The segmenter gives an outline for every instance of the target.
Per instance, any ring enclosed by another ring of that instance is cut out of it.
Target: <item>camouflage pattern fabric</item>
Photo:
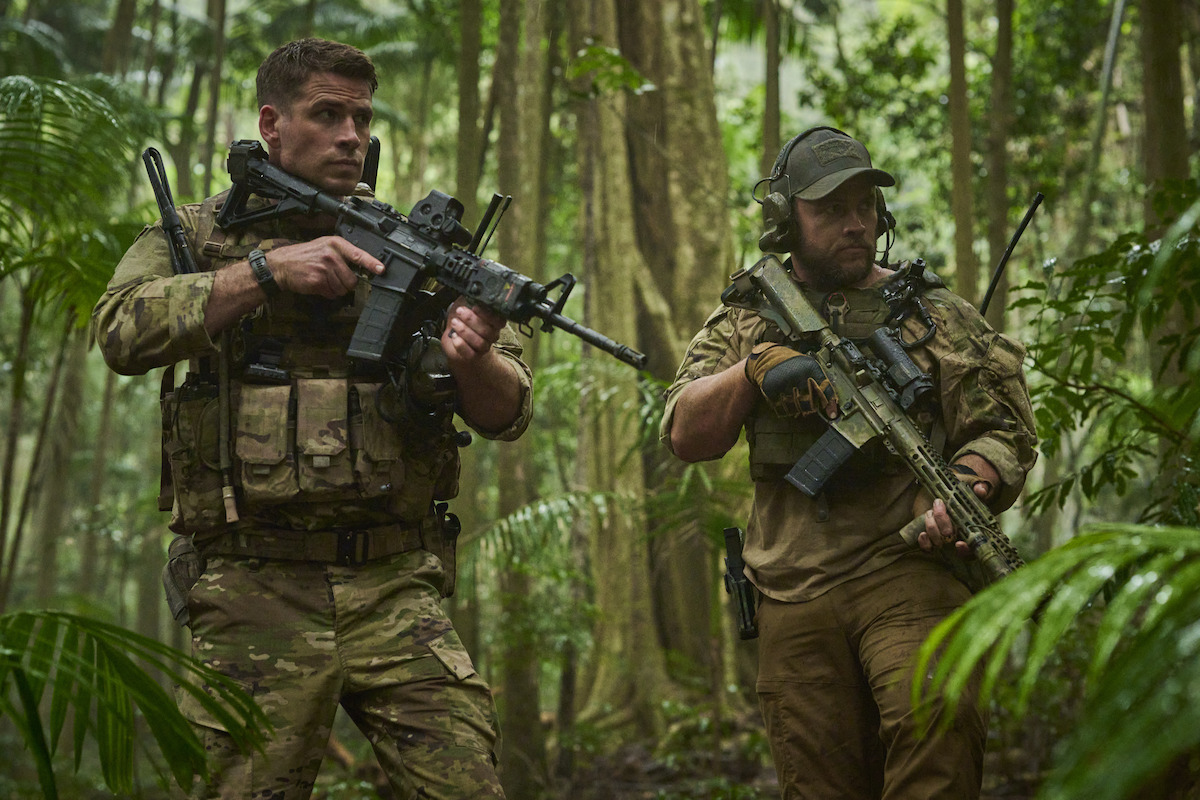
[[[743,553],[749,579],[767,596],[790,603],[811,599],[844,582],[866,575],[905,557],[931,557],[913,550],[895,534],[910,520],[918,486],[904,464],[880,447],[865,447],[835,474],[820,497],[811,499],[781,479],[784,473],[826,429],[820,418],[790,419],[772,413],[764,401],[758,402],[746,424],[755,489]],[[1002,483],[993,511],[1004,510],[1015,500],[1036,457],[1034,420],[1022,369],[1024,347],[992,329],[969,303],[933,282],[920,298],[936,329],[932,337],[908,352],[918,367],[933,377],[946,439],[944,454],[950,461],[970,452],[982,456],[998,469]],[[659,436],[667,448],[675,406],[681,390],[693,380],[722,371],[747,357],[757,343],[783,340],[780,330],[751,311],[718,307],[693,340],[669,390]],[[884,307],[878,287],[845,290],[814,298],[814,306],[827,315],[836,334],[862,339],[880,324],[878,309]],[[918,316],[912,316],[900,325],[905,341],[916,342],[929,331]],[[929,429],[935,421],[932,417],[913,420]]]
[[[232,677],[254,697],[275,727],[265,753],[238,754],[218,721],[203,712],[190,696],[181,692],[181,709],[200,731],[213,773],[210,783],[193,785],[193,798],[256,798],[280,800],[309,797],[323,757],[339,703],[369,739],[398,799],[503,798],[495,770],[498,737],[495,704],[436,597],[443,577],[439,559],[422,549],[355,567],[210,556],[204,573],[189,594],[193,651],[204,663]]]
[[[345,351],[370,287],[365,279],[347,302],[331,302],[285,293],[250,316],[229,341],[234,381],[229,393],[236,413],[231,434],[239,509],[248,525],[306,530],[387,525],[399,520],[416,523],[427,513],[431,499],[451,499],[457,492],[458,462],[450,416],[434,422],[403,417],[408,411],[380,390],[384,378],[348,361]],[[323,233],[299,228],[288,220],[261,223],[227,236],[213,229],[222,194],[201,203],[180,207],[179,214],[206,271],[197,275],[171,276],[166,238],[159,224],[147,227],[126,254],[93,312],[93,333],[110,367],[123,374],[140,374],[152,368],[191,359],[194,374],[198,359],[217,355],[219,346],[204,332],[204,308],[212,288],[213,270],[243,260],[252,249],[268,250]],[[163,411],[176,496],[171,528],[179,533],[220,532],[225,519],[220,490],[216,393],[191,380],[172,395]],[[486,439],[513,440],[526,429],[532,414],[532,377],[515,334],[506,326],[495,349],[513,365],[522,383],[522,410],[511,426],[499,431],[474,430]],[[291,379],[289,386],[269,385],[244,376],[262,359],[266,348]],[[289,431],[289,404],[295,404],[294,431]]]
[[[187,601],[195,656],[239,681],[261,704],[276,728],[264,756],[232,753],[227,735],[181,693],[181,708],[199,728],[211,757],[213,780],[195,791],[197,797],[308,798],[319,767],[339,704],[368,737],[399,798],[502,798],[494,767],[498,736],[493,700],[440,605],[453,555],[442,541],[354,566],[218,552],[230,533],[343,531],[414,526],[430,516],[433,503],[457,495],[459,463],[452,416],[415,413],[383,371],[353,363],[344,354],[370,287],[364,279],[346,299],[331,301],[283,293],[248,316],[227,335],[215,341],[204,331],[204,314],[216,270],[244,259],[252,249],[268,250],[331,232],[303,229],[290,220],[264,222],[229,235],[213,228],[222,196],[178,209],[202,272],[172,276],[166,238],[159,224],[148,226],[126,253],[93,313],[93,334],[109,366],[123,374],[142,374],[154,368],[189,361],[189,377],[163,398],[164,447],[174,485],[171,530],[194,539],[202,569],[168,569]],[[240,521],[229,526],[221,505],[220,394],[211,366],[224,343],[232,377],[226,390],[232,417],[228,432]],[[514,333],[506,328],[494,349],[514,366],[522,389],[522,408],[509,428],[475,431],[484,438],[510,440],[524,432],[532,414],[532,378]],[[260,379],[274,367],[284,379]]]

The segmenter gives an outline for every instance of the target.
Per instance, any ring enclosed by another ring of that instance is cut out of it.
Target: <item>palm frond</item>
[[[983,670],[982,703],[994,696],[1000,675],[1015,661],[1018,698],[1014,713],[1025,716],[1050,656],[1064,645],[1084,612],[1097,614],[1084,688],[1086,702],[1082,717],[1056,753],[1053,769],[1038,797],[1059,799],[1119,800],[1174,759],[1200,746],[1200,531],[1195,529],[1121,525],[1095,526],[972,598],[933,632],[920,651],[915,674],[929,676],[928,682],[913,684],[914,703],[922,704],[940,694],[953,707],[975,670]]]
[[[145,721],[177,783],[186,789],[196,775],[206,775],[205,750],[169,693],[157,682],[156,672],[192,695],[223,724],[240,749],[261,748],[269,723],[254,701],[235,682],[167,646],[114,625],[80,615],[55,611],[30,611],[0,615],[0,711],[12,719],[35,760],[44,796],[57,797],[52,761],[68,718],[74,717],[73,753],[77,769],[89,734],[96,743],[104,781],[114,793],[128,795],[132,789],[134,728],[138,716]],[[48,719],[41,718],[44,704],[48,709]]]

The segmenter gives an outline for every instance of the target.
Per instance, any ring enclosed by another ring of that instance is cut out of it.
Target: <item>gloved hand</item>
[[[780,344],[765,342],[755,346],[747,359],[745,370],[747,379],[759,388],[772,411],[778,415],[798,418],[823,413],[831,418],[836,416],[838,399],[830,381],[817,359]]]

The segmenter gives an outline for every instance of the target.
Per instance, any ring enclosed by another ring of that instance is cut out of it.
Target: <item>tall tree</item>
[[[585,676],[582,718],[651,735],[662,729],[657,704],[666,682],[665,666],[653,623],[650,595],[651,580],[644,551],[644,524],[635,504],[645,490],[641,460],[628,454],[635,437],[635,419],[615,403],[593,404],[586,416],[587,431],[581,457],[586,459],[588,488],[617,494],[621,513],[610,513],[595,532],[590,551],[597,606],[604,610],[593,633],[597,655]],[[583,202],[581,240],[585,272],[588,280],[587,311],[592,327],[601,327],[609,337],[628,343],[637,342],[638,276],[646,274],[647,264],[639,254],[625,125],[628,104],[624,93],[602,69],[582,74],[577,91],[578,169]],[[601,67],[613,65],[607,57],[618,41],[617,5],[611,0],[574,0],[570,7],[570,52],[596,56]],[[612,375],[614,391],[636,397],[636,374],[624,368]]]
[[[951,193],[954,224],[956,291],[971,303],[980,301],[978,267],[974,251],[974,228],[973,169],[971,163],[971,133],[965,57],[966,49],[963,0],[947,0],[947,26],[950,69],[948,94],[949,98],[952,188]]]
[[[1011,129],[1012,97],[1013,0],[996,0],[996,13],[997,27],[995,51],[992,61],[992,75],[986,158],[988,166],[986,188],[988,212],[988,227],[989,263],[996,266],[1006,249],[1009,236],[1008,213],[1008,143]],[[989,322],[999,330],[1003,330],[1007,305],[1008,273],[997,277],[997,283],[987,314]]]
[[[543,97],[548,78],[543,48],[549,16],[536,0],[501,0],[496,67],[496,95],[499,112],[498,173],[500,190],[517,198],[498,234],[502,261],[521,265],[522,272],[540,273],[544,219],[541,174],[548,122]],[[503,683],[500,694],[501,722],[506,742],[501,758],[501,773],[508,795],[534,798],[546,772],[545,736],[540,714],[540,663],[528,655],[537,651],[536,610],[531,601],[534,579],[526,566],[528,559],[513,557],[502,569],[499,582],[507,635],[502,640],[500,662]],[[531,437],[527,435],[498,449],[499,517],[507,516],[536,499],[538,478]],[[537,339],[525,341],[527,362],[537,362]]]
[[[661,0],[641,2],[618,2],[622,52],[645,81],[645,89],[627,98],[626,137],[631,160],[638,245],[649,270],[636,276],[640,342],[649,356],[649,370],[659,379],[670,381],[691,335],[709,314],[730,269],[732,245],[727,211],[728,175],[717,117],[702,13],[696,0]],[[706,679],[716,672],[709,627],[713,566],[711,539],[697,521],[681,526],[666,526],[652,513],[648,519],[655,619],[664,648]],[[684,466],[657,447],[649,450],[644,459],[649,494],[682,472]]]

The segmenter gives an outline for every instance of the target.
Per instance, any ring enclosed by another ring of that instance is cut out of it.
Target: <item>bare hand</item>
[[[485,308],[472,306],[460,298],[452,303],[447,314],[447,321],[441,339],[442,348],[451,365],[468,363],[487,354],[498,339],[505,324],[504,318]]]
[[[972,559],[974,555],[966,541],[962,540],[950,517],[943,500],[937,498],[930,505],[927,492],[921,491],[914,503],[914,510],[918,511],[921,506],[927,507],[923,515],[925,528],[916,537],[917,544],[924,551],[929,552],[950,545],[954,548],[956,555],[964,559]],[[980,499],[986,499],[989,492],[989,487],[986,482],[981,481],[973,484],[973,490]]]
[[[282,290],[300,294],[315,295],[332,299],[353,291],[358,281],[358,270],[364,270],[374,274],[381,274],[385,268],[378,259],[339,236],[325,236],[306,242],[278,247],[267,253],[268,266]]]

